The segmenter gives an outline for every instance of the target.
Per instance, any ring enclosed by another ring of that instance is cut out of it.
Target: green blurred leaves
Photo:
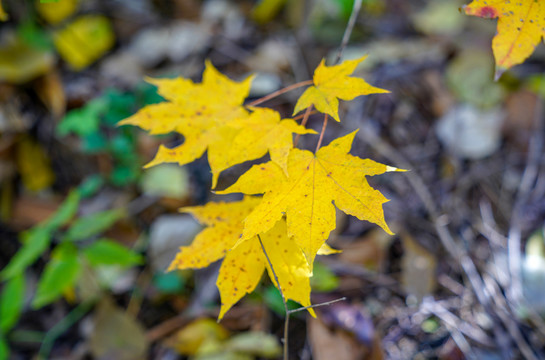
[[[38,226],[26,232],[22,235],[24,245],[15,255],[4,269],[0,273],[0,279],[7,280],[23,273],[26,268],[37,260],[48,248],[51,240],[51,230],[44,227]]]
[[[109,228],[120,219],[125,216],[124,212],[120,210],[114,209],[91,214],[77,219],[67,231],[63,238],[64,241],[78,241],[90,238],[103,232]]]
[[[107,265],[129,266],[142,264],[144,259],[141,255],[137,254],[116,242],[108,239],[99,239],[91,245],[83,250],[85,257],[92,266]]]
[[[44,227],[52,231],[56,230],[61,227],[65,225],[73,218],[77,211],[79,206],[80,200],[80,193],[77,191],[71,191],[63,203],[59,208],[54,214],[54,215],[45,222]]]
[[[47,264],[38,284],[37,292],[32,302],[32,307],[36,309],[46,305],[58,299],[62,294],[73,286],[79,277],[82,267],[77,255],[77,249],[71,244],[66,243],[58,245],[52,255],[52,259]]]
[[[0,295],[0,333],[6,333],[15,325],[19,318],[24,304],[25,286],[24,274],[18,274],[10,279],[4,286],[2,293]]]
[[[137,153],[134,129],[126,128],[117,128],[117,122],[130,116],[138,108],[144,105],[160,101],[153,87],[149,85],[136,86],[134,92],[124,93],[114,89],[108,89],[100,96],[90,101],[84,106],[69,112],[57,127],[57,135],[62,136],[73,134],[81,138],[81,151],[88,154],[108,154],[112,160],[113,165],[111,171],[106,177],[111,183],[117,186],[124,186],[137,180],[140,176],[142,162]]]
[[[315,262],[313,270],[313,275],[310,280],[311,287],[313,291],[324,292],[328,292],[336,289],[339,284],[339,280],[337,276],[325,265],[319,262]]]
[[[78,218],[74,221],[63,234],[61,228],[67,225],[75,216],[79,207],[81,195],[79,190],[73,190],[67,197],[63,203],[51,217],[37,226],[25,232],[21,236],[22,246],[9,263],[0,273],[0,279],[7,282],[0,298],[0,332],[4,331],[13,325],[17,320],[23,303],[22,299],[24,295],[24,270],[43,255],[47,253],[54,238],[61,239],[60,243],[53,250],[39,281],[36,294],[31,304],[33,308],[39,308],[56,300],[75,285],[82,272],[82,265],[81,256],[84,256],[92,267],[107,265],[118,265],[124,267],[136,265],[144,262],[142,256],[109,239],[100,239],[88,245],[77,245],[78,242],[100,235],[125,216],[125,211],[118,209],[102,211]]]

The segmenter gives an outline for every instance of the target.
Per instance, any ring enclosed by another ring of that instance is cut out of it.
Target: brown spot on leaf
[[[480,17],[492,19],[498,17],[499,15],[497,10],[490,6],[485,6],[481,8],[476,10],[475,15]]]

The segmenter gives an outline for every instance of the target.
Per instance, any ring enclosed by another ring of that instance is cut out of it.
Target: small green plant
[[[6,358],[8,349],[7,341],[9,332],[16,324],[25,306],[25,294],[26,288],[25,271],[41,258],[45,260],[45,267],[40,277],[30,305],[31,309],[38,309],[55,301],[64,295],[69,298],[73,298],[74,288],[85,271],[95,271],[105,266],[128,267],[140,264],[144,261],[142,256],[111,239],[99,236],[125,216],[124,211],[115,209],[98,212],[83,216],[76,216],[81,198],[80,191],[76,189],[71,192],[61,206],[50,218],[20,235],[22,246],[8,264],[0,273],[2,288],[0,295],[0,359]],[[92,302],[101,295],[99,291],[86,299],[79,299],[79,301]]]
[[[141,162],[136,147],[136,135],[132,128],[116,128],[117,123],[128,116],[136,109],[144,105],[155,103],[160,100],[151,86],[143,84],[131,92],[123,93],[114,89],[108,89],[100,96],[88,102],[84,107],[69,111],[57,127],[57,134],[62,137],[71,134],[78,136],[81,142],[81,151],[86,154],[91,155],[107,154],[112,160],[112,171],[105,175],[108,182],[116,186],[125,186],[138,180],[141,174]]]

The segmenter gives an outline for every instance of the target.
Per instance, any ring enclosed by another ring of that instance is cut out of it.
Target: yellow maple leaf
[[[496,64],[496,80],[500,77],[503,72],[515,65],[522,63],[534,52],[535,48],[545,35],[545,2],[538,0],[519,0],[515,1],[495,0],[475,0],[463,7],[466,14],[492,19],[498,17],[497,33],[493,39],[492,46]]]
[[[225,257],[220,268],[217,284],[222,302],[219,316],[220,320],[228,310],[245,295],[253,291],[262,277],[263,272],[267,268],[272,282],[276,285],[275,281],[257,237],[253,237],[233,248],[239,239],[243,229],[243,220],[259,203],[262,199],[254,197],[245,197],[242,201],[226,203],[222,202],[209,204],[202,206],[183,208],[182,211],[190,213],[208,227],[199,233],[190,246],[182,247],[174,260],[169,266],[168,270],[206,267],[211,263]],[[301,250],[292,239],[288,239],[285,221],[280,221],[267,231],[260,235],[285,297],[298,302],[304,306],[310,306],[310,269]],[[314,310],[308,310],[314,316]]]
[[[275,164],[271,162],[254,166],[240,177],[236,183],[220,193],[228,193],[241,192],[245,194],[257,194],[264,193],[263,200],[244,220],[244,229],[239,243],[270,230],[286,214],[288,235],[293,238],[303,251],[311,267],[316,254],[336,225],[334,203],[340,210],[361,220],[366,220],[381,226],[387,233],[392,234],[384,219],[382,206],[387,200],[383,195],[368,184],[366,177],[390,171],[404,171],[366,159],[362,159],[348,154],[356,132],[352,133],[333,141],[327,146],[320,148],[316,154],[305,150],[291,149],[288,159],[288,176]]]
[[[237,122],[241,130],[234,139],[232,139],[230,145],[227,149],[230,157],[229,162],[224,166],[228,167],[241,162],[240,159],[257,159],[269,152],[272,161],[279,165],[283,170],[287,172],[287,159],[290,151],[293,147],[293,133],[302,134],[317,134],[314,130],[308,129],[298,124],[292,119],[281,119],[279,113],[269,108],[252,108],[253,112],[249,117]]]
[[[261,157],[269,151],[273,160],[285,167],[286,157],[292,145],[292,133],[313,133],[289,119],[281,120],[279,114],[271,109],[255,108],[250,112],[241,105],[248,95],[252,78],[250,77],[240,83],[234,82],[220,73],[207,61],[202,83],[196,84],[190,80],[181,78],[174,79],[148,80],[158,86],[158,93],[168,101],[157,104],[146,106],[134,115],[122,121],[119,125],[136,125],[153,134],[164,134],[174,131],[184,135],[184,144],[171,149],[161,145],[156,156],[146,167],[168,162],[174,162],[183,165],[193,161],[201,156],[208,148],[208,158],[213,175],[212,188],[216,186],[219,175],[222,171],[234,165]]]
[[[336,121],[340,121],[338,113],[339,104],[338,99],[347,100],[351,100],[358,96],[376,93],[388,93],[389,91],[372,86],[362,79],[348,76],[353,73],[356,68],[367,56],[353,60],[347,60],[338,65],[330,66],[326,66],[323,59],[314,72],[313,79],[314,86],[308,87],[298,100],[295,107],[293,115],[307,108],[312,105],[319,111],[333,117]]]
[[[9,17],[8,15],[3,8],[2,3],[2,1],[0,0],[0,21],[7,21]]]
[[[107,17],[100,15],[83,15],[78,17],[60,30],[55,31],[53,38],[55,46],[61,56],[70,66],[74,70],[79,71],[87,67],[100,58],[115,44],[115,35],[112,25]],[[53,5],[48,3],[43,5],[48,6]],[[66,1],[58,4],[69,3]]]

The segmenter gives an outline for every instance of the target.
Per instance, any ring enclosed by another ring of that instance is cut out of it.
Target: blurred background
[[[146,105],[163,101],[146,77],[185,77],[199,82],[206,58],[234,81],[256,73],[250,96],[252,100],[308,78],[323,57],[331,63],[337,54],[355,1],[351,0],[62,0],[54,1],[2,0],[0,31],[0,359],[279,359],[284,315],[281,296],[267,278],[217,323],[219,300],[215,283],[219,264],[197,271],[164,272],[180,246],[187,245],[202,228],[190,215],[177,213],[179,207],[236,198],[212,194],[210,170],[205,157],[184,167],[168,163],[143,170],[162,143],[172,147],[184,140],[178,135],[152,136],[135,127],[115,125]],[[544,84],[545,47],[540,45],[530,59],[493,82],[494,66],[491,44],[497,22],[463,15],[460,9],[466,2],[454,0],[364,0],[342,59],[370,55],[355,72],[375,86],[387,89],[392,93],[362,97],[341,104],[341,123],[329,123],[324,143],[360,128],[351,154],[410,170],[406,173],[373,177],[369,183],[392,200],[384,206],[386,219],[396,236],[389,236],[376,226],[337,212],[338,224],[328,243],[343,253],[318,259],[311,282],[313,304],[344,297],[348,300],[317,309],[317,320],[302,312],[293,316],[289,330],[290,359],[545,359],[545,245]],[[301,89],[273,99],[266,104],[289,118]],[[222,173],[218,188],[230,186],[253,162],[239,165]],[[316,139],[302,136],[299,147],[314,149]],[[323,116],[312,115],[308,126],[319,131]]]

